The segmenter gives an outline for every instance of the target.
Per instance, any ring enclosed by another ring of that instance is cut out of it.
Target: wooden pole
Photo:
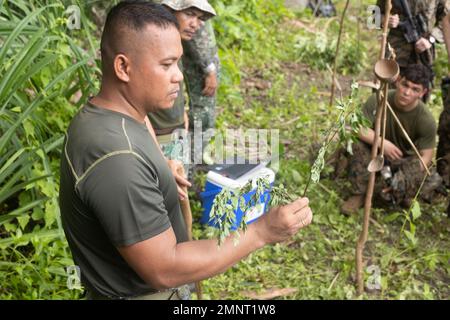
[[[350,0],[347,0],[340,20],[340,28],[337,42],[333,68],[332,77],[331,92],[329,106],[329,112],[331,112],[331,109],[334,102],[335,88],[336,77],[337,67],[337,63],[340,46],[344,25],[344,21],[345,15],[349,5]]]
[[[187,197],[182,200],[180,200],[180,205],[184,220],[186,225],[186,229],[189,241],[192,241],[192,213],[188,196],[188,191],[186,186],[183,186],[182,189],[186,196]],[[196,284],[195,285],[197,297],[198,300],[202,300],[202,297],[201,282],[199,281],[194,283]],[[184,169],[182,165],[180,165],[177,170],[178,174],[183,175],[181,176],[186,177],[186,175]]]
[[[189,200],[188,195],[187,187],[183,185],[182,189],[186,196],[187,197],[182,200],[180,200],[180,205],[183,216],[186,226],[186,231],[188,236],[188,240],[191,241],[192,239],[192,214]],[[178,174],[184,177],[186,177],[183,166],[181,164],[177,169]]]
[[[371,172],[369,178],[365,199],[363,224],[361,233],[357,242],[356,249],[356,268],[357,294],[359,295],[363,294],[364,290],[363,259],[363,252],[368,236],[371,209],[372,207],[372,201],[375,184],[376,172]],[[378,141],[380,133],[382,110],[382,101],[378,99],[378,104],[376,113],[375,130],[375,135],[371,151],[371,159],[373,160],[377,157],[378,145]],[[391,0],[386,0],[384,23],[382,41],[381,46],[380,59],[383,59],[385,55],[385,49],[387,40],[388,26],[388,22],[392,6],[391,4]],[[380,98],[379,90],[378,92],[378,98]],[[387,95],[383,97],[386,99]]]

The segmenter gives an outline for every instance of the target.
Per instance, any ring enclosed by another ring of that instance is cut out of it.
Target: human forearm
[[[176,250],[173,256],[173,263],[180,267],[167,269],[168,274],[165,276],[172,281],[168,282],[172,284],[179,284],[196,281],[211,277],[223,272],[236,263],[256,250],[268,244],[284,241],[296,234],[299,230],[312,222],[312,212],[308,205],[309,201],[305,198],[300,198],[290,204],[280,207],[274,208],[250,225],[245,233],[240,232],[239,242],[235,244],[234,235],[229,236],[219,248],[216,240],[204,240],[179,244],[176,246]],[[185,272],[185,277],[179,275]]]
[[[259,237],[255,231],[255,225],[250,225],[244,234],[241,230],[236,246],[234,235],[230,235],[219,247],[216,239],[208,240],[203,240],[181,243],[177,245],[173,258],[175,267],[167,272],[166,277],[169,282],[169,286],[177,286],[181,284],[190,283],[212,277],[224,272],[254,251],[259,249],[265,245],[265,242]]]
[[[385,156],[390,160],[398,160],[402,158],[403,154],[401,150],[395,145],[390,141],[387,139],[385,139],[383,148]],[[363,128],[360,132],[359,136],[360,140],[372,146],[375,140],[375,131],[369,128]],[[381,148],[381,137],[378,137],[376,141],[377,148]]]
[[[375,133],[373,129],[369,128],[362,128],[360,131],[358,136],[360,140],[370,145],[373,145],[375,136]],[[379,144],[379,136],[378,139],[377,144]]]
[[[420,153],[423,160],[426,165],[428,166],[430,165],[433,158],[433,149],[423,149],[425,150],[420,150]],[[424,169],[422,163],[421,166],[422,171],[426,169],[425,168]]]
[[[186,242],[177,244],[176,238],[172,228],[146,240],[124,247],[117,247],[120,253],[137,274],[153,288],[160,289],[174,287],[179,285],[193,282],[213,276],[225,270],[252,252],[269,243],[274,243],[287,240],[301,229],[312,222],[312,212],[308,205],[309,201],[305,198],[300,198],[288,205],[274,208],[250,225],[245,233],[241,232],[238,244],[234,245],[233,236],[229,236],[219,248],[216,240],[203,240]]]
[[[246,256],[253,251],[263,246],[266,243],[260,239],[252,223],[245,234],[241,234],[238,245],[234,247],[233,236],[229,236],[219,248],[216,240],[201,240],[185,242],[177,244],[175,235],[172,228],[169,229],[154,237],[128,247],[117,248],[125,259],[144,281],[148,283],[151,287],[159,290],[169,288],[176,287],[183,284],[195,282],[219,274]]]

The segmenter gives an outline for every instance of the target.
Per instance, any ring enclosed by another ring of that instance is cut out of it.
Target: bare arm
[[[402,158],[403,154],[401,150],[390,141],[387,139],[385,139],[384,146],[384,152],[386,156],[389,160],[398,160]],[[364,142],[370,145],[372,145],[375,137],[375,133],[373,129],[369,128],[362,128],[359,134],[359,139]],[[378,137],[377,142],[377,147],[380,148],[381,137]]]
[[[386,139],[385,142],[385,153],[387,157],[391,160],[397,160],[402,158],[403,154],[400,149],[393,144],[393,143]],[[364,128],[360,131],[359,136],[360,140],[372,146],[375,134],[373,129],[368,128]],[[433,149],[424,149],[419,151],[423,159],[427,166],[429,166],[432,160],[433,156]],[[381,137],[378,137],[378,148],[380,144]],[[424,170],[423,166],[421,164],[421,169]]]
[[[219,248],[216,240],[205,240],[191,241],[177,244],[173,229],[170,228],[157,236],[130,246],[117,248],[122,256],[144,281],[154,288],[159,289],[170,288],[208,278],[223,272],[249,254],[267,244],[286,240],[296,233],[299,229],[309,224],[312,220],[312,212],[305,197],[285,206],[275,208],[248,227],[246,233],[242,233],[238,243],[235,247],[233,236],[228,237]]]
[[[425,164],[428,166],[429,166],[433,158],[433,149],[424,149],[419,151],[423,159]],[[425,170],[423,167],[422,163],[421,166],[422,171]]]
[[[361,129],[358,136],[360,140],[370,145],[372,145],[374,141],[375,133],[373,129],[369,128],[361,128]],[[380,139],[378,138],[377,144],[379,145]]]

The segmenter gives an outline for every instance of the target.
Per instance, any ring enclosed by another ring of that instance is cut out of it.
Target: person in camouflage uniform
[[[390,28],[387,41],[395,51],[397,61],[400,67],[401,71],[409,65],[418,63],[426,65],[432,72],[432,67],[435,55],[434,48],[435,43],[442,43],[446,40],[443,35],[442,25],[442,21],[446,15],[450,12],[450,0],[407,0],[412,14],[415,17],[420,14],[423,18],[426,31],[416,43],[408,43],[404,35],[404,32],[400,26],[401,22],[407,19],[401,5],[399,0],[392,0],[392,6],[391,15],[389,19],[389,26]],[[384,15],[386,0],[377,0],[377,5],[380,9]],[[389,55],[389,50],[386,50],[387,58]]]
[[[440,116],[439,120],[438,131],[439,140],[436,157],[437,161],[437,169],[443,178],[446,186],[450,188],[450,91],[446,97],[444,104],[444,109]],[[450,90],[450,86],[448,89]]]
[[[374,195],[376,202],[390,204],[398,204],[404,207],[409,207],[419,188],[424,178],[425,173],[421,168],[421,163],[417,156],[410,156],[396,160],[388,161],[388,166],[386,165],[377,177],[374,190]],[[370,173],[367,169],[367,167],[371,160],[371,151],[368,145],[360,141],[353,145],[353,156],[346,155],[349,159],[348,177],[351,183],[354,188],[353,193],[357,195],[365,195]],[[423,200],[430,203],[433,199],[434,191],[442,185],[442,179],[437,173],[435,169],[431,169],[432,175],[426,179],[421,191],[420,195]],[[343,213],[349,213],[353,212],[352,204],[344,205],[342,209]],[[357,202],[361,206],[363,200],[360,196]]]
[[[376,183],[374,192],[375,198],[393,204],[398,204],[408,208],[417,192],[426,173],[421,164],[392,115],[388,111],[386,126],[385,155],[385,163],[381,174],[377,175]],[[405,128],[409,136],[416,146],[427,166],[431,163],[436,137],[436,124],[434,118],[421,99],[428,89],[430,74],[428,68],[419,64],[407,66],[396,83],[398,89],[389,91],[388,101]],[[349,155],[348,177],[352,185],[354,195],[347,200],[342,207],[342,211],[348,214],[354,212],[362,206],[370,174],[367,169],[369,163],[371,159],[371,147],[374,137],[373,128],[361,129],[358,142],[353,145],[353,155]],[[442,186],[442,178],[433,170],[432,175],[425,180],[421,193],[423,199],[430,202],[435,190]],[[376,95],[372,95],[363,107],[363,112],[373,125],[375,119],[375,113],[377,106]]]
[[[216,92],[218,85],[218,78],[220,65],[217,46],[212,24],[209,19],[199,30],[191,41],[183,41],[184,54],[182,59],[184,70],[185,80],[189,98],[189,117],[190,129],[193,129],[195,121],[201,121],[203,132],[215,128],[215,118]]]
[[[214,32],[213,25],[209,19],[216,14],[214,10],[206,0],[160,0],[156,2],[164,4],[175,12],[185,10],[189,8],[194,7],[204,11],[206,15],[204,22],[192,37],[188,39],[186,37],[182,38],[182,43],[184,52],[182,61],[186,87],[189,99],[189,127],[193,130],[195,121],[201,121],[202,129],[203,132],[215,128],[215,118],[216,92],[219,80],[220,64],[218,53],[218,49]]]
[[[445,101],[444,105],[444,109],[440,116],[438,129],[439,141],[436,157],[437,161],[437,170],[443,179],[446,187],[450,189],[450,92],[449,92]],[[450,200],[447,209],[447,214],[450,218]]]
[[[442,176],[444,183],[447,188],[450,188],[450,72],[447,77],[443,79],[441,86],[442,97],[443,101],[443,110],[439,118],[438,132],[439,140],[436,156],[438,173]],[[444,36],[446,40],[445,42],[447,47],[448,62],[450,66],[450,13],[443,19],[443,26]],[[448,215],[450,218],[450,200],[447,210]]]
[[[180,33],[183,45],[184,55],[178,64],[184,74],[187,81],[181,84],[179,94],[173,108],[152,113],[148,115],[164,155],[168,158],[182,161],[185,165],[185,171],[189,171],[189,155],[186,151],[190,148],[187,137],[188,125],[198,118],[209,128],[214,126],[214,119],[215,93],[217,86],[218,58],[212,26],[207,20],[216,15],[214,10],[207,0],[163,0],[158,2],[169,8],[176,17],[180,27]],[[183,84],[187,85],[191,108],[190,113],[192,121],[189,121],[185,109],[185,102]]]

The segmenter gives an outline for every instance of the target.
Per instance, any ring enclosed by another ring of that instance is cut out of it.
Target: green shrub
[[[0,263],[0,298],[26,299],[47,298],[67,298],[77,296],[77,291],[69,292],[65,283],[64,266],[73,264],[60,223],[58,202],[59,160],[64,134],[69,120],[92,93],[95,88],[97,68],[91,51],[83,49],[85,38],[89,46],[93,25],[86,20],[82,11],[83,27],[79,30],[70,30],[66,23],[68,17],[63,1],[8,1],[0,6],[0,87],[0,249],[1,261],[8,261]]]

